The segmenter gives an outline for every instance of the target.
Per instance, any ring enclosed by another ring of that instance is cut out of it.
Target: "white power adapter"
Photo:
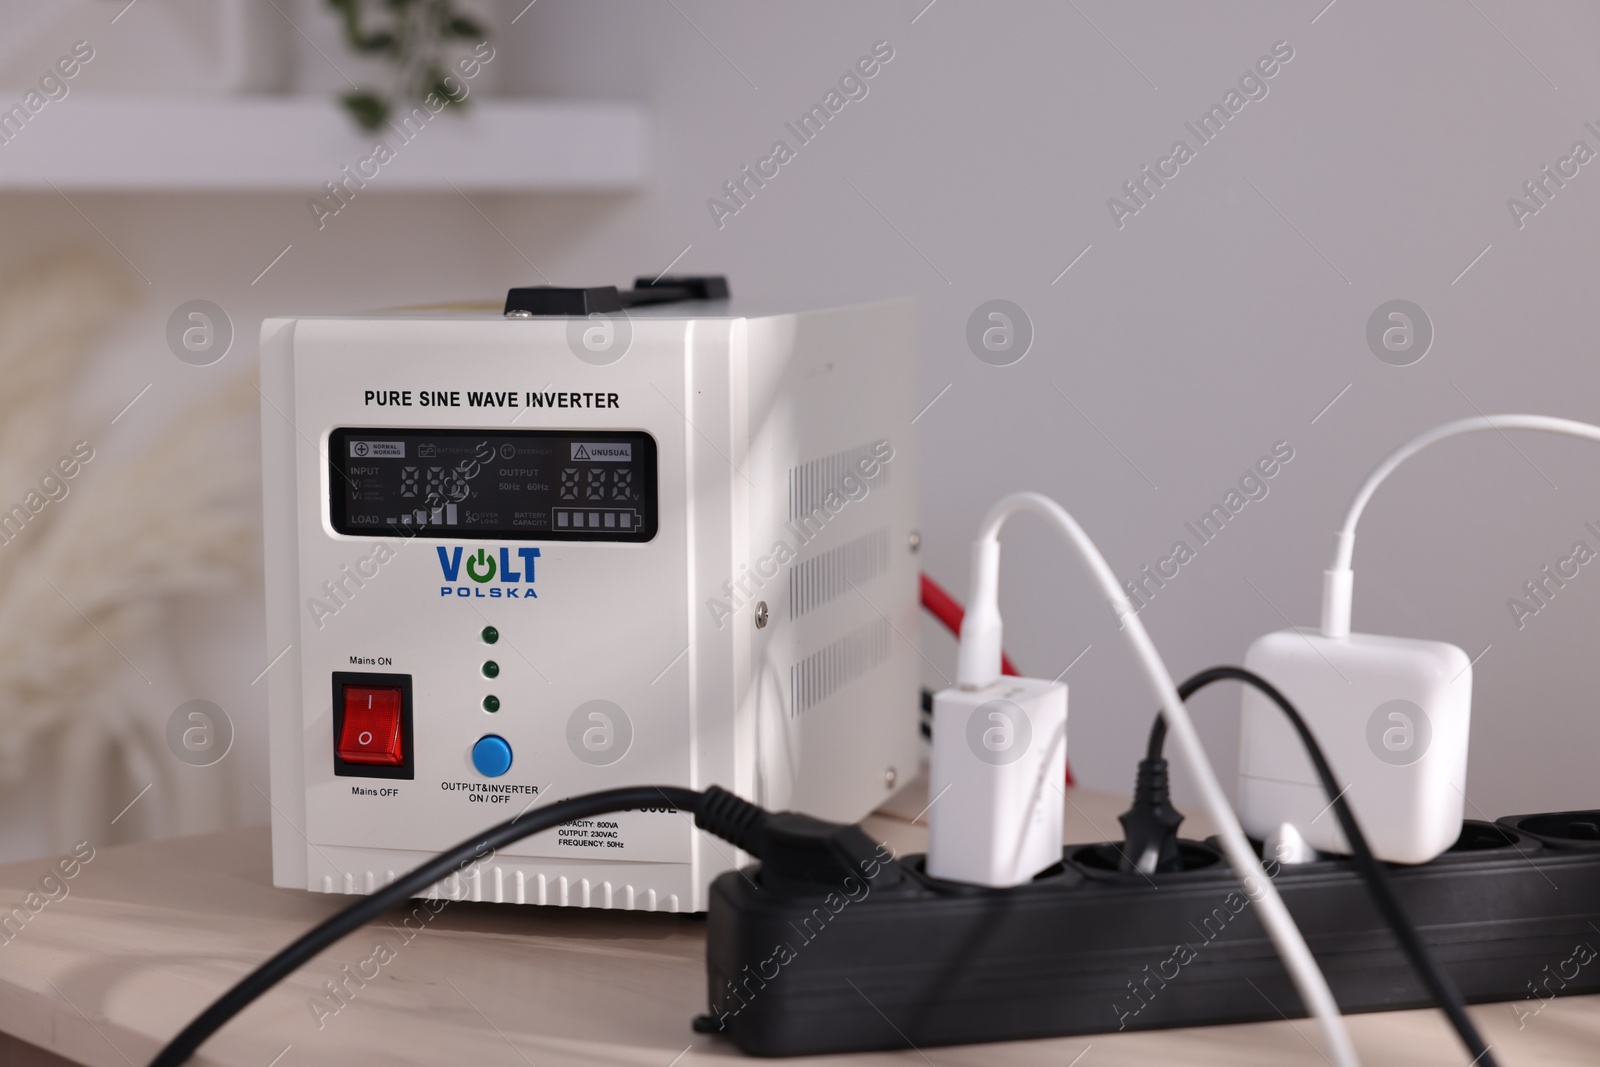
[[[976,689],[948,688],[934,696],[927,871],[933,877],[997,888],[1023,884],[1041,871],[1061,861],[1066,750],[1067,686],[1032,678],[1005,677]]]
[[[1356,524],[1377,487],[1407,459],[1436,442],[1478,431],[1536,430],[1600,441],[1600,426],[1547,416],[1510,414],[1460,419],[1425,431],[1384,457],[1361,485],[1338,532],[1333,564],[1324,574],[1321,630],[1285,630],[1259,638],[1246,653],[1246,667],[1267,678],[1294,704],[1324,750],[1377,859],[1399,863],[1425,863],[1447,850],[1459,836],[1464,812],[1472,679],[1471,661],[1461,648],[1447,643],[1351,633],[1353,582],[1352,559]],[[1262,839],[1288,825],[1319,851],[1350,852],[1294,731],[1262,695],[1249,688],[1245,691],[1240,733],[1239,816],[1245,829]]]
[[[1470,715],[1471,664],[1464,650],[1447,643],[1361,634],[1331,638],[1315,631],[1285,630],[1261,636],[1248,650],[1244,667],[1265,677],[1296,707],[1322,748],[1377,859],[1410,864],[1427,862],[1452,846],[1462,826]],[[1347,854],[1351,852],[1300,739],[1279,708],[1253,688],[1246,687],[1241,721],[1238,814],[1247,832],[1261,840],[1287,823],[1318,851]]]

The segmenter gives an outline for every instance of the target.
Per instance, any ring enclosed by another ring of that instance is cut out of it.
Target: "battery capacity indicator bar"
[[[633,530],[638,528],[638,512],[632,509],[555,509],[556,527],[560,529],[598,529]]]

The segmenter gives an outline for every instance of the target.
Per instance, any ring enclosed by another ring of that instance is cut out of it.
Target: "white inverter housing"
[[[657,302],[677,284],[705,296],[704,279],[665,279],[617,290],[513,289],[507,311],[406,311],[268,320],[262,325],[262,404],[274,883],[321,892],[370,893],[434,854],[534,805],[625,784],[722,785],[764,806],[854,822],[915,773],[919,761],[916,549],[915,310],[908,301],[805,312],[757,312],[723,301]],[[689,815],[664,807],[575,823],[516,843],[429,891],[453,899],[674,911],[704,911],[709,881],[745,857],[697,832]]]

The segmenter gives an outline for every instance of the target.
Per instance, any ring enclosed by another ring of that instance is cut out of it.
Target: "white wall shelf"
[[[641,187],[648,171],[648,120],[640,107],[622,104],[475,99],[465,112],[442,111],[407,140],[394,128],[361,132],[334,100],[318,97],[263,97],[97,96],[75,94],[48,104],[0,147],[0,190],[59,189],[66,191],[316,191],[372,155],[376,142],[384,141],[395,154],[367,183],[375,190],[413,191],[448,190],[452,183],[463,191],[508,192],[629,190]]]

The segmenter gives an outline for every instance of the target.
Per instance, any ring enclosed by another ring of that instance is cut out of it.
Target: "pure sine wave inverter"
[[[715,299],[727,286],[717,278],[643,281],[633,290],[513,289],[506,311],[415,311],[266,320],[262,329],[262,407],[274,882],[319,892],[368,893],[437,852],[533,805],[595,790],[633,784],[722,785],[766,806],[855,821],[918,769],[916,544],[915,311],[908,301],[775,314]],[[696,832],[689,816],[665,807],[572,824],[513,845],[432,891],[453,899],[672,911],[704,910],[710,881],[744,857]]]

